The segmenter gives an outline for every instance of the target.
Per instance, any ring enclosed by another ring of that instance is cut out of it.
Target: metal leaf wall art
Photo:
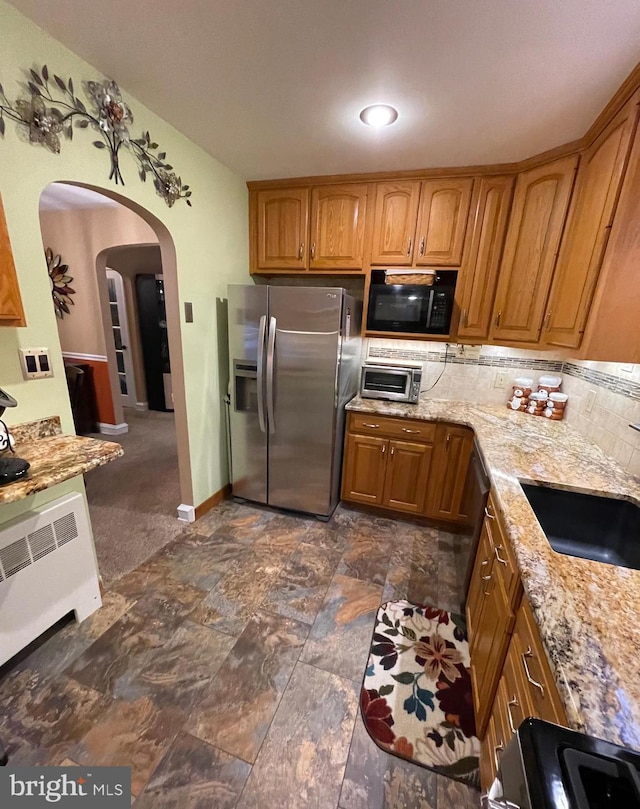
[[[61,150],[61,136],[71,140],[75,129],[91,129],[101,138],[92,142],[95,148],[109,151],[111,166],[110,178],[117,184],[125,185],[120,166],[121,149],[128,150],[139,165],[139,177],[144,182],[150,175],[158,193],[170,208],[181,198],[191,207],[191,191],[166,160],[166,153],[152,140],[148,131],[143,131],[140,138],[131,137],[130,129],[133,123],[133,115],[128,105],[123,99],[117,83],[112,80],[84,82],[84,92],[89,101],[89,109],[76,94],[72,78],[66,80],[55,74],[51,76],[46,65],[39,70],[31,69],[27,74],[28,98],[18,98],[12,105],[0,83],[0,135],[5,136],[6,119],[14,121],[28,131],[30,141],[58,154]]]
[[[75,305],[70,296],[76,294],[76,291],[68,285],[74,280],[68,274],[69,266],[62,262],[61,254],[55,255],[50,248],[46,248],[45,252],[53,302],[56,315],[61,319],[63,318],[65,313],[70,314],[69,305]]]

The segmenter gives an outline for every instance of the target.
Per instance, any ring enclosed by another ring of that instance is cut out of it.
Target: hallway
[[[118,442],[123,446],[125,455],[115,463],[103,466],[84,477],[100,572],[105,582],[111,582],[135,568],[184,530],[184,524],[177,520],[176,510],[181,501],[179,487],[177,449],[173,413],[153,411],[140,411],[125,407],[125,418],[129,426],[129,433],[121,436],[96,435],[92,437]]]

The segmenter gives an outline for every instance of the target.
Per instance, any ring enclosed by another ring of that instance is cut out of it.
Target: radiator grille
[[[51,523],[47,524],[37,529],[24,537],[13,542],[0,550],[0,581],[7,579],[45,556],[79,536],[74,512],[70,512]]]

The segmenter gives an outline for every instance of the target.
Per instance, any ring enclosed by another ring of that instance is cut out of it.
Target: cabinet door
[[[345,449],[342,494],[342,498],[351,501],[376,505],[381,505],[383,500],[387,448],[388,440],[375,437],[348,433],[345,444]]]
[[[474,646],[478,632],[478,627],[482,620],[482,615],[485,597],[486,582],[490,581],[494,557],[494,553],[489,523],[485,520],[482,527],[482,531],[479,540],[473,569],[469,585],[466,604],[466,613],[468,636],[470,648]]]
[[[416,260],[416,265],[451,266],[460,266],[462,259],[462,254],[473,184],[473,178],[452,179],[423,180],[418,217],[417,238],[418,242]]]
[[[428,481],[432,457],[433,445],[392,440],[389,443],[389,454],[385,480],[383,504],[388,507],[396,510],[419,514],[424,512]]]
[[[574,348],[580,345],[599,272],[622,180],[624,169],[637,119],[639,93],[636,93],[582,157],[569,217],[554,275],[545,323],[546,331],[544,338],[547,344]]]
[[[371,264],[391,266],[396,265],[411,265],[412,261],[420,190],[420,181],[377,183],[376,190]]]
[[[432,518],[455,521],[460,519],[463,496],[470,455],[473,447],[473,432],[464,427],[443,424],[438,426],[436,449],[434,463],[433,484],[429,490],[427,514]]]
[[[257,195],[257,269],[307,269],[307,238],[309,214],[309,190],[305,188],[294,188],[259,191]]]
[[[26,325],[12,252],[1,199],[0,197],[0,325],[15,326],[22,326]]]
[[[517,179],[513,204],[501,266],[494,310],[495,316],[492,338],[499,341],[536,343],[539,338],[556,257],[571,193],[578,157],[568,157],[523,173]]]
[[[470,650],[472,674],[474,686],[473,695],[477,729],[479,736],[483,734],[488,720],[515,618],[501,577],[494,563],[490,578],[485,584],[484,599],[480,622],[476,629],[474,644]]]
[[[514,181],[512,177],[487,177],[477,182],[470,210],[467,238],[469,242],[457,286],[461,290],[458,302],[461,313],[461,318],[457,333],[459,337],[474,339],[488,338],[499,269],[506,232]]]
[[[363,266],[365,220],[367,203],[367,185],[348,184],[313,188],[311,199],[310,269],[350,269],[361,270]]]

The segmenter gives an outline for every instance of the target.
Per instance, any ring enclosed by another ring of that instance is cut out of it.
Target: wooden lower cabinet
[[[467,630],[470,647],[473,647],[482,619],[482,615],[485,598],[486,583],[491,579],[494,552],[487,522],[484,521],[469,586],[466,607]]]
[[[383,500],[386,463],[386,452],[388,443],[386,439],[370,436],[348,433],[346,437],[342,489],[342,495],[343,499],[366,504],[381,505]]]
[[[433,449],[433,445],[410,442],[390,440],[389,445],[389,453],[385,478],[384,492],[382,504],[392,509],[421,515],[424,511]]]
[[[465,427],[446,424],[438,424],[434,462],[434,473],[427,501],[427,515],[435,519],[442,520],[458,521],[461,516],[461,510],[470,456],[473,448],[473,431]]]

